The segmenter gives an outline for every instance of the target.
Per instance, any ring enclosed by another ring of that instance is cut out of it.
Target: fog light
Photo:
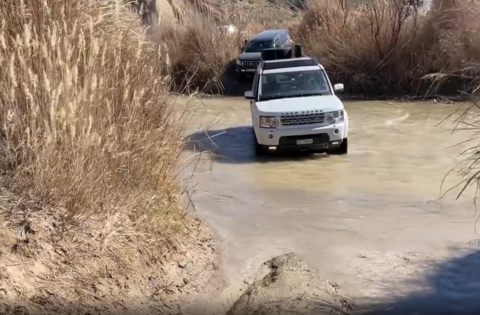
[[[337,130],[336,128],[334,131],[334,134],[338,134],[339,132],[338,128]]]
[[[271,134],[269,134],[269,138],[272,139],[273,137],[273,135]]]

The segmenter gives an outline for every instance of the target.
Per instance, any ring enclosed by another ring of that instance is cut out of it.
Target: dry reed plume
[[[181,128],[172,103],[166,95],[168,84],[162,76],[161,62],[162,58],[157,49],[143,40],[137,20],[123,5],[114,2],[89,6],[89,2],[71,0],[60,3],[55,1],[30,1],[28,8],[15,1],[4,2],[0,8],[3,18],[0,36],[0,62],[3,72],[0,83],[2,114],[2,169],[13,173],[19,181],[28,183],[45,199],[64,205],[72,217],[92,211],[97,214],[119,208],[130,208],[132,215],[138,215],[137,220],[147,213],[159,213],[176,202],[177,190],[171,169],[180,151],[182,143]]]

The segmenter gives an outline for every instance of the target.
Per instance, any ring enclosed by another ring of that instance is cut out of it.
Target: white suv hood
[[[276,99],[267,101],[257,102],[256,105],[259,111],[264,114],[276,114],[280,115],[284,113],[300,113],[304,111],[315,111],[320,110],[324,112],[327,112],[344,109],[343,104],[337,96],[333,95],[327,96],[320,96],[304,97],[292,98]]]

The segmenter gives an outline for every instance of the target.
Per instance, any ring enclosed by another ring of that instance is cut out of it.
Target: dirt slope
[[[0,188],[0,220],[2,224],[0,231],[0,314],[54,314],[58,313],[83,314],[126,314],[160,312],[174,314],[181,313],[195,294],[200,291],[217,268],[217,257],[210,231],[199,221],[192,219],[189,227],[191,231],[190,235],[177,237],[171,244],[165,244],[158,240],[158,246],[165,246],[162,257],[157,257],[135,246],[133,231],[119,230],[118,226],[133,226],[128,217],[111,218],[106,222],[98,221],[93,218],[81,226],[64,229],[62,213],[61,209],[51,209],[39,208],[36,200],[28,195],[17,196],[4,188]],[[119,255],[132,254],[129,259],[133,261],[128,268],[122,262]],[[125,239],[119,232],[131,234]],[[0,187],[6,187],[0,181]]]
[[[248,289],[234,304],[227,313],[227,315],[294,314],[336,314],[341,315],[348,314],[353,308],[353,301],[341,291],[338,286],[315,276],[315,272],[307,267],[307,265],[298,257],[292,253],[273,258],[265,263],[270,269],[270,272],[262,279],[255,282]]]

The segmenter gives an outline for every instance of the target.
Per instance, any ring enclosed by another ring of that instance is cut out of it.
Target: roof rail
[[[292,47],[284,48],[271,48],[262,50],[261,55],[261,59],[265,61],[272,60],[278,60],[294,58],[298,58],[303,56],[302,52],[302,48],[300,44],[296,44]]]

